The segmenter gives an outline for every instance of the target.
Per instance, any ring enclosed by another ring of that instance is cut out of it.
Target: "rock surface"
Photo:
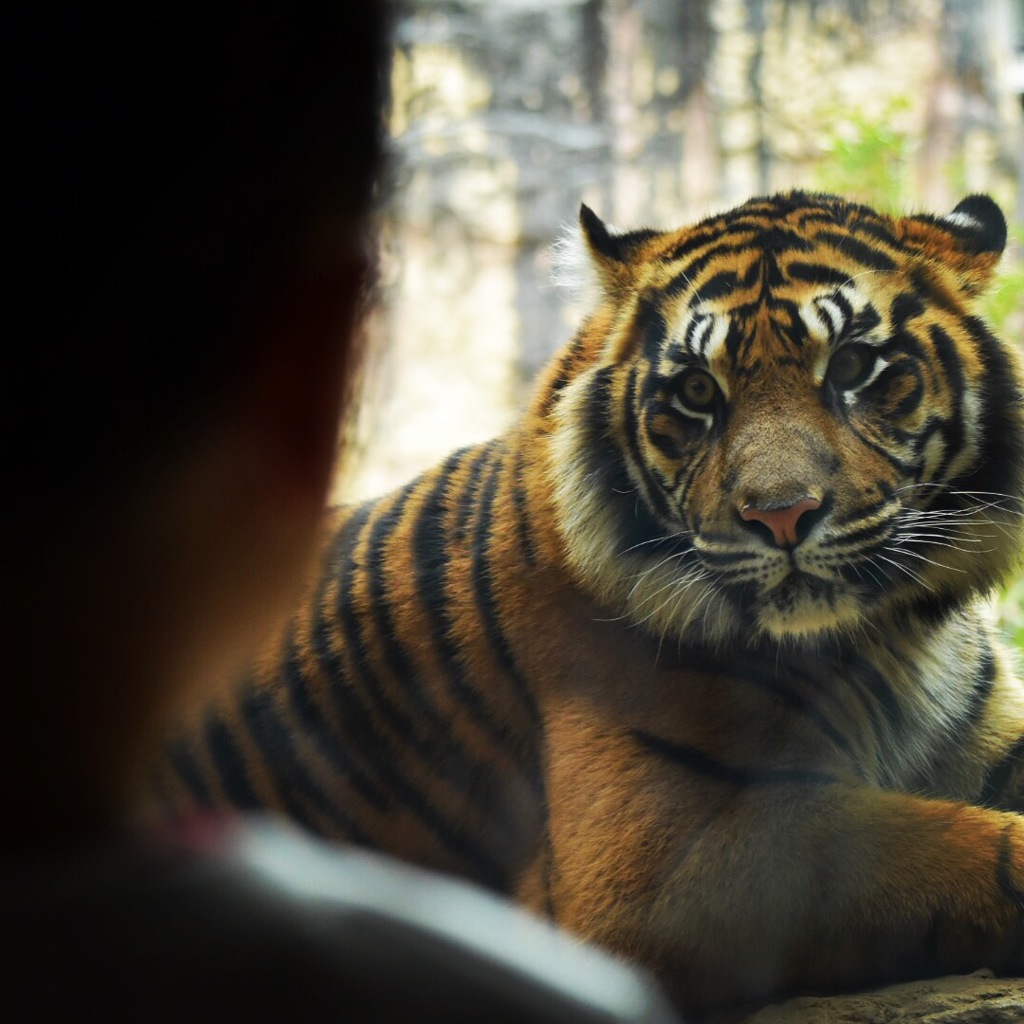
[[[997,978],[989,971],[980,971],[975,974],[912,982],[856,994],[828,997],[801,997],[764,1008],[742,1019],[742,1024],[1024,1024],[1024,979]]]

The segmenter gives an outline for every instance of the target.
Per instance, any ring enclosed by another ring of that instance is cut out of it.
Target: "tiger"
[[[1024,394],[1018,358],[975,311],[1007,244],[1006,219],[991,197],[971,194],[946,215],[885,213],[837,196],[799,191],[757,198],[678,230],[614,229],[585,205],[559,259],[584,313],[574,337],[553,357],[519,419],[498,439],[462,448],[389,495],[327,512],[321,558],[295,611],[236,684],[185,719],[168,739],[155,784],[169,815],[203,807],[278,811],[314,833],[375,849],[492,889],[656,976],[680,1009],[695,1018],[796,993],[827,992],[986,967],[1010,974],[1024,971],[1024,687],[992,617],[990,595],[1018,565],[1024,492]]]

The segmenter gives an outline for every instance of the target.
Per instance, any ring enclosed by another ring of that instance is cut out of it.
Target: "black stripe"
[[[1016,935],[1018,947],[1012,962],[1014,966],[1019,965],[1020,955],[1024,950],[1024,924],[1019,915],[1024,913],[1024,890],[1014,880],[1014,866],[1016,859],[1013,836],[1015,831],[1014,825],[1008,823],[1001,832],[997,858],[996,881],[1001,893],[1012,904],[1017,912]]]
[[[890,335],[886,340],[871,346],[874,354],[883,358],[906,361],[909,359],[918,363],[926,364],[932,361],[931,351],[926,351],[919,338],[913,331],[905,330],[897,334]]]
[[[839,270],[834,267],[824,264],[812,263],[800,260],[794,260],[787,264],[786,273],[790,279],[814,284],[842,286],[850,282],[850,274]]]
[[[881,316],[872,304],[868,303],[854,317],[850,324],[850,332],[853,337],[864,337],[881,324]]]
[[[386,645],[386,661],[390,672],[414,704],[413,717],[421,728],[410,728],[408,742],[430,765],[436,762],[439,746],[443,746],[447,781],[458,786],[465,797],[473,795],[484,767],[453,736],[450,722],[443,716],[422,685],[422,677],[396,633],[383,577],[385,559],[383,547],[387,537],[382,530],[375,558],[372,548],[368,553],[374,565],[369,578],[376,626]],[[438,472],[429,493],[421,505],[412,536],[412,557],[417,586],[425,609],[437,627],[434,637],[440,649],[442,665],[455,684],[455,691],[474,712],[480,713],[476,690],[465,679],[456,645],[451,639],[451,625],[443,611],[448,605],[445,584],[448,561],[447,538],[444,532],[444,518],[448,507],[447,494],[451,474],[472,448],[449,457]],[[492,464],[495,447],[493,443],[475,454],[473,465]],[[501,731],[492,721],[494,732]]]
[[[885,519],[873,524],[866,525],[845,534],[836,534],[827,538],[827,546],[831,548],[844,547],[851,544],[862,545],[867,542],[885,537],[893,528],[893,523],[891,519]]]
[[[316,601],[317,616],[311,628],[311,645],[327,682],[327,693],[347,737],[358,737],[358,745],[348,744],[349,754],[357,748],[363,758],[364,769],[377,776],[385,791],[391,788],[393,774],[386,769],[398,759],[390,740],[380,731],[367,705],[358,694],[355,680],[349,678],[333,637],[331,614],[336,612],[341,635],[338,640],[350,654],[364,685],[360,692],[366,694],[380,717],[387,719],[387,712],[381,708],[380,684],[368,661],[356,666],[357,648],[361,641],[359,622],[350,600],[355,574],[358,569],[356,551],[374,505],[367,504],[358,509],[340,529],[332,547],[331,570],[322,575]],[[329,606],[325,597],[334,574],[338,581],[338,607]]]
[[[902,475],[915,476],[918,468],[912,463],[904,460],[893,453],[891,449],[877,443],[857,428],[856,424],[847,419],[847,426],[858,440],[890,464]]]
[[[611,384],[617,367],[605,366],[596,372],[588,385],[583,414],[579,425],[585,432],[588,449],[592,451],[599,446],[602,441],[607,442],[609,423],[611,419]]]
[[[359,541],[375,505],[367,504],[358,509],[341,528],[333,546],[332,563],[338,582],[338,603],[336,609],[327,607],[326,596],[331,579],[327,572],[322,576],[316,602],[317,616],[311,631],[311,644],[328,682],[328,692],[336,711],[346,730],[360,737],[361,746],[371,745],[376,748],[372,759],[375,764],[389,764],[392,758],[389,745],[377,728],[367,710],[355,695],[355,681],[348,678],[340,655],[332,642],[333,630],[329,614],[336,611],[343,645],[348,650],[368,694],[378,701],[379,683],[367,659],[365,649],[360,655],[361,635],[359,622],[350,599],[356,573],[359,567],[356,557]]]
[[[373,665],[373,657],[364,622],[350,599],[356,574],[365,568],[356,561],[357,547],[354,543],[345,562],[340,583],[338,613],[356,677],[352,682],[361,682],[363,692],[403,745],[415,748],[419,739],[418,729],[410,713],[397,705],[387,692]],[[415,485],[411,485],[402,491],[390,509],[371,527],[366,550],[362,557],[365,563],[371,599],[370,616],[378,623],[383,613],[374,604],[374,576],[380,576],[381,546],[390,532],[400,522],[400,515]],[[386,649],[385,653],[390,667],[394,662],[394,652]],[[344,685],[336,687],[339,695],[346,692]],[[378,578],[376,589],[380,590],[381,584]],[[343,678],[340,673],[332,678]]]
[[[708,337],[713,331],[713,317],[709,315],[694,314],[687,326],[684,338],[685,351],[680,351],[677,358],[673,347],[672,353],[674,361],[680,363],[690,362],[692,353],[703,355],[706,346]],[[703,334],[703,339],[699,351],[695,346],[695,337],[698,329],[710,323]]]
[[[587,458],[592,487],[603,496],[608,504],[614,506],[619,533],[617,550],[622,551],[655,539],[665,539],[665,530],[653,516],[626,467],[624,455],[609,436],[608,426],[610,417],[611,385],[616,367],[607,367],[596,373],[589,387],[582,423],[585,433]],[[628,401],[626,407],[627,424],[625,432],[628,440],[634,444],[634,458],[639,458],[639,453],[635,451],[636,427],[635,411]]]
[[[542,764],[543,723],[534,693],[516,662],[509,640],[502,626],[488,554],[493,529],[494,509],[500,483],[508,474],[507,452],[504,460],[495,460],[482,487],[472,545],[473,557],[471,572],[475,602],[489,649],[496,655],[500,668],[511,681],[529,721],[528,752],[523,749],[521,738],[513,735],[507,723],[497,722],[487,709],[478,688],[466,677],[464,665],[453,643],[447,641],[452,649],[447,662],[456,691],[468,707],[475,712],[477,722],[485,727],[507,749],[514,743],[513,759],[521,768],[526,783],[539,802],[545,852],[544,883],[547,905],[551,906],[550,860],[552,856],[546,776]],[[518,450],[511,485],[517,487],[523,452]],[[514,834],[508,838],[511,844],[518,841],[519,825],[506,819],[499,824],[511,824]],[[452,623],[439,623],[445,637],[450,635]],[[501,812],[495,801],[488,809]]]
[[[574,377],[576,372],[575,363],[581,353],[584,344],[583,340],[586,329],[585,323],[567,349],[558,357],[558,366],[559,372],[550,385],[547,392],[542,401],[539,410],[541,417],[546,418],[550,413],[560,393]]]
[[[909,961],[906,971],[901,962],[898,968],[901,976],[923,975],[927,974],[937,976],[947,973],[944,967],[944,959],[941,952],[941,936],[946,929],[947,924],[946,915],[937,910],[932,913],[922,944],[923,965],[918,964],[906,956],[899,959]]]
[[[672,482],[672,489],[677,498],[679,508],[685,508],[692,483],[696,476],[704,467],[710,457],[710,450],[706,446],[691,457],[689,461],[681,465]],[[696,556],[692,536],[685,546]]]
[[[482,883],[500,891],[507,891],[509,883],[504,867],[481,848],[471,843],[461,828],[450,823],[424,793],[422,789],[402,773],[400,765],[403,749],[384,749],[384,740],[377,734],[379,753],[372,759],[381,784],[388,788],[396,801],[409,809],[446,848],[475,869],[475,877]],[[338,702],[344,707],[351,725],[350,735],[357,737],[360,745],[365,747],[368,738],[376,732],[374,724],[349,688],[338,687],[346,698]],[[446,775],[445,782],[452,781]]]
[[[986,642],[967,702],[965,710],[965,725],[971,729],[979,722],[986,708],[994,688],[996,672],[996,662],[991,648]]]
[[[321,583],[333,573],[338,571],[338,567],[341,562],[356,545],[359,536],[372,513],[386,499],[378,498],[345,508],[347,516],[340,524],[332,537],[322,560]]]
[[[847,737],[840,732],[822,709],[818,707],[805,697],[776,679],[751,671],[739,673],[737,678],[777,696],[791,708],[810,720],[825,734],[835,747],[852,760],[856,759],[855,753]]]
[[[667,252],[660,258],[662,262],[671,263],[677,262],[691,256],[696,251],[711,243],[722,235],[722,229],[718,223],[698,227],[690,232],[685,240]]]
[[[638,311],[633,324],[633,334],[641,338],[641,353],[652,364],[657,364],[661,355],[667,333],[667,324],[663,315],[653,300],[648,296],[643,296],[638,303]]]
[[[893,489],[883,482],[879,482],[879,489],[882,494],[882,498],[873,504],[861,506],[844,515],[837,515],[833,521],[835,527],[843,527],[851,525],[885,510],[887,506],[891,505]]]
[[[453,529],[453,539],[457,544],[464,541],[467,527],[477,503],[480,483],[494,449],[492,442],[476,448],[467,470],[468,480],[464,481],[456,503],[456,514]],[[473,449],[464,449],[449,456],[439,471],[439,482],[446,486],[449,478],[464,458]],[[443,528],[438,520],[436,531],[440,540]]]
[[[962,311],[962,307],[952,298],[952,293],[945,288],[938,285],[933,272],[920,262],[914,262],[907,265],[906,272],[909,284],[919,293],[927,297],[927,301],[930,308],[940,310],[956,316]]]
[[[400,714],[407,743],[429,763],[435,762],[438,752],[438,738],[443,737],[444,754],[448,769],[447,781],[460,781],[464,794],[471,794],[477,787],[482,767],[452,736],[450,723],[443,718],[424,688],[422,674],[418,671],[396,631],[384,576],[386,543],[393,530],[403,520],[406,500],[412,492],[408,490],[387,515],[383,516],[372,531],[367,555],[370,565],[368,578],[375,626],[383,642],[386,662],[389,672],[413,705],[411,713],[403,709]],[[479,691],[465,676],[457,657],[451,660],[450,652],[445,660],[457,694],[482,724],[499,740],[507,741],[507,728],[493,717],[480,699]],[[456,460],[451,459],[439,474],[422,510],[414,531],[413,552],[423,551],[423,529],[437,529],[438,509],[444,507],[444,495],[448,482],[447,473]],[[444,535],[437,538],[443,549]]]
[[[633,729],[630,735],[660,756],[695,773],[722,783],[743,788],[752,786],[773,785],[831,785],[839,781],[836,777],[828,773],[796,768],[762,768],[728,765],[695,748],[670,741],[639,729]]]
[[[393,563],[387,554],[388,541],[403,522],[407,504],[423,482],[422,478],[413,485],[406,487],[392,507],[378,519],[371,530],[366,553],[366,575],[370,604],[370,614],[383,652],[385,665],[396,683],[410,699],[415,706],[410,717],[408,712],[402,714],[410,723],[409,739],[415,742],[420,731],[413,723],[436,717],[436,713],[419,683],[419,675],[396,630],[386,578],[386,568]],[[447,480],[442,472],[434,489],[445,487]]]
[[[861,656],[850,653],[844,660],[844,667],[850,670],[855,681],[864,685],[883,712],[888,722],[897,733],[903,728],[904,715],[895,693],[888,681],[875,666]]]
[[[849,329],[855,317],[854,307],[847,297],[840,291],[836,291],[827,296],[826,300],[837,306],[841,312],[843,321],[839,333],[839,337],[845,336]]]
[[[912,607],[913,612],[926,623],[938,626],[944,624],[948,619],[951,613],[962,609],[964,602],[964,595],[948,590],[939,590],[915,597]]]
[[[525,485],[525,449],[521,442],[517,447],[515,468],[511,484],[517,536],[520,550],[527,565],[531,567],[537,564],[537,554],[526,500]]]
[[[908,320],[917,318],[924,313],[925,307],[919,296],[913,293],[900,293],[893,302],[890,310],[891,328],[892,335],[903,334]]]
[[[837,685],[846,684],[842,690],[856,697],[868,716],[872,736],[877,740],[883,731],[892,733],[895,728],[893,714],[902,718],[902,713],[888,684],[881,680],[881,686],[876,679],[874,687],[859,676],[859,670],[867,663],[846,649],[835,649],[830,653],[822,652],[824,664],[819,679],[800,669],[791,669],[793,675],[802,678],[808,685],[817,690],[822,690],[822,678],[830,689],[826,692],[833,693]]]
[[[763,244],[768,250],[777,255],[781,255],[793,252],[809,252],[814,250],[815,243],[798,232],[788,227],[778,224],[772,224],[770,228],[765,234]]]
[[[507,725],[499,722],[483,701],[478,687],[468,678],[459,647],[453,638],[455,624],[450,615],[451,608],[447,592],[449,558],[444,530],[445,505],[443,487],[439,484],[424,503],[414,532],[413,546],[417,588],[430,623],[430,634],[454,696],[478,724],[503,746],[507,746],[509,738]],[[488,457],[482,493],[476,500],[478,523],[499,463]],[[479,777],[480,766],[471,764],[464,753],[459,774],[475,779]],[[471,540],[474,567],[479,557],[480,528],[477,524]],[[487,455],[495,454],[492,447]]]
[[[627,386],[628,393],[625,402],[626,421],[624,430],[630,458],[642,478],[646,497],[653,505],[655,515],[660,516],[662,522],[674,520],[668,501],[658,481],[651,472],[640,448],[639,423],[637,413],[637,407],[640,400],[638,392],[640,388],[640,367],[635,363],[631,368]],[[640,505],[634,502],[634,508],[639,510]],[[658,532],[663,534],[665,531],[659,527]],[[633,516],[639,515],[638,511]]]
[[[826,207],[814,205],[804,211],[796,211],[794,207],[781,212],[796,212],[800,214],[798,223],[801,230],[806,231],[808,227],[813,227],[819,225],[835,226],[837,221],[836,212],[832,206]]]
[[[760,563],[760,559],[749,551],[739,551],[721,552],[702,547],[700,554],[701,560],[709,565],[713,565],[717,567],[727,567],[746,562],[756,565]],[[713,535],[707,534],[702,534],[702,539],[708,542],[712,540]]]
[[[654,430],[649,423],[646,431],[648,441],[669,460],[677,461],[682,458],[684,450],[676,437]],[[681,416],[678,411],[666,406],[663,412],[670,415]]]
[[[213,807],[215,802],[206,780],[198,765],[186,740],[176,739],[169,743],[166,749],[166,759],[170,768],[195,800],[204,807]]]
[[[895,263],[886,255],[873,246],[838,231],[821,231],[816,237],[817,241],[830,244],[843,254],[852,258],[864,266],[878,271],[892,271],[896,269]]]
[[[747,319],[735,315],[731,317],[724,344],[732,366],[738,371],[741,366],[750,365],[756,334],[752,326]]]
[[[753,286],[759,279],[762,268],[761,262],[753,259],[743,275],[733,270],[720,271],[699,285],[696,290],[701,302],[713,301],[724,298]]]
[[[472,573],[473,586],[477,609],[480,615],[489,647],[496,654],[499,665],[511,681],[532,725],[536,726],[540,721],[540,715],[530,687],[516,663],[507,637],[501,625],[493,585],[488,550],[491,537],[495,496],[503,476],[501,462],[496,462],[489,475],[482,494],[473,547],[474,554]],[[509,738],[507,726],[498,726],[495,722],[497,737],[506,743]]]
[[[876,219],[874,213],[865,207],[859,207],[859,211],[869,217],[857,217],[851,221],[850,226],[856,233],[869,236],[878,242],[890,248],[896,248],[898,243],[890,228],[883,222]]]
[[[451,606],[447,595],[448,553],[445,543],[444,522],[446,511],[443,488],[437,486],[424,503],[414,534],[413,546],[417,588],[430,624],[429,632],[455,699],[465,708],[476,724],[482,727],[506,750],[513,750],[513,761],[522,767],[525,781],[540,801],[543,828],[546,835],[548,806],[543,773],[536,761],[526,766],[507,724],[498,721],[484,703],[477,682],[468,678],[459,647],[453,638],[455,625],[450,616]],[[485,632],[502,668],[509,673],[527,708],[533,734],[539,740],[540,716],[532,695],[514,663],[505,637],[498,624],[490,588],[490,573],[486,558],[486,546],[490,533],[489,521],[494,498],[494,487],[501,468],[501,462],[489,458],[483,489],[476,502],[478,513],[471,544],[473,555],[472,573],[477,607],[483,620]],[[460,749],[454,758],[446,749],[446,778],[455,772],[473,787],[470,794],[483,803],[488,814],[499,817],[491,835],[500,847],[502,826],[511,820],[503,814],[498,798],[489,796],[489,787],[484,784],[484,768],[473,764]],[[510,880],[495,867],[491,874],[498,876],[491,885],[507,892]],[[509,835],[509,845],[522,837]],[[491,456],[497,448],[487,450]],[[454,752],[454,741],[449,737]]]
[[[307,807],[311,807],[332,825],[334,833],[367,845],[370,840],[349,815],[335,805],[308,771],[302,758],[296,750],[292,737],[270,695],[262,690],[250,687],[241,700],[241,710],[248,733],[262,755],[262,763],[290,818],[315,832],[324,832],[315,818],[309,814]]]
[[[400,771],[402,755],[410,746],[424,753],[408,721],[391,702],[382,697],[383,687],[372,666],[359,619],[347,598],[358,567],[355,554],[372,505],[359,510],[358,521],[346,524],[351,537],[341,576],[338,612],[349,649],[360,672],[362,686],[357,694],[354,686],[345,682],[338,654],[332,650],[326,622],[319,622],[314,637],[320,659],[333,683],[332,694],[350,736],[357,737],[360,748],[368,751],[376,774],[383,785],[420,820],[441,843],[475,869],[475,875],[480,882],[505,892],[509,882],[504,868],[481,849],[470,843],[457,828],[447,821],[416,784]],[[398,737],[398,748],[380,732],[363,701],[363,697]],[[457,779],[468,791],[473,788],[476,773],[462,771]],[[438,751],[426,751],[428,764],[436,769]],[[444,778],[447,783],[454,781],[449,771]],[[438,493],[443,490],[443,477],[438,486]],[[324,611],[322,599],[318,605]]]
[[[522,753],[517,759],[522,765],[527,782],[539,801],[543,841],[550,846],[549,806],[545,773],[541,760],[540,745],[543,741],[543,722],[531,687],[516,660],[506,633],[501,623],[489,556],[489,548],[492,535],[494,505],[500,483],[507,474],[505,463],[497,462],[483,490],[475,536],[472,575],[475,599],[489,647],[496,654],[499,666],[509,679],[526,712],[530,728],[529,763]],[[550,907],[550,876],[545,870],[546,899]],[[503,727],[501,740],[508,744],[508,730]]]
[[[416,590],[429,620],[429,634],[439,654],[439,660],[446,671],[458,670],[458,649],[451,637],[451,624],[447,615],[449,601],[446,589],[448,564],[450,555],[445,527],[448,504],[446,492],[450,474],[457,468],[460,457],[454,456],[447,460],[438,477],[436,486],[422,504],[412,537],[412,561],[416,578]],[[470,478],[464,485],[458,500],[454,531],[456,541],[463,542],[466,526],[464,516],[468,518],[476,502],[476,491],[483,463],[489,459],[490,448],[474,454],[469,470]]]
[[[981,376],[986,381],[982,418],[983,455],[964,476],[957,478],[957,485],[964,490],[1012,495],[1019,502],[1024,483],[1024,434],[1022,430],[1020,413],[1022,398],[1017,373],[1013,368],[1008,349],[988,331],[984,323],[974,317],[967,317],[961,322],[976,346],[984,368]]]
[[[693,357],[690,351],[678,342],[672,342],[664,351],[663,356],[677,365],[684,366],[692,362]]]
[[[740,286],[738,274],[732,270],[725,270],[716,273],[701,284],[696,290],[701,302],[711,302],[729,296],[738,290]]]
[[[206,718],[204,734],[208,749],[223,789],[231,805],[240,810],[262,809],[266,804],[254,791],[245,761],[232,733],[216,712],[210,712]]]
[[[1001,806],[1000,802],[1003,792],[1024,760],[1024,735],[1022,735],[1009,749],[1002,759],[990,768],[984,780],[979,799],[981,806],[994,807]]]
[[[902,378],[912,377],[915,385],[896,405],[884,410],[885,415],[893,422],[903,420],[919,408],[925,394],[925,388],[922,372],[917,364],[901,359],[898,363],[886,367],[865,390],[871,395],[882,395],[891,384]],[[932,429],[918,434],[915,440],[915,451],[919,456],[925,447],[937,427],[945,436],[948,425],[947,421],[933,419],[928,422]],[[936,477],[941,478],[941,467],[936,473]],[[950,456],[947,443],[946,452],[946,460]],[[896,434],[896,429],[892,428],[891,433]],[[913,434],[904,434],[909,438]]]
[[[377,809],[383,811],[388,809],[390,802],[387,794],[352,758],[345,742],[329,724],[316,704],[310,691],[309,682],[300,665],[298,649],[292,641],[282,662],[280,672],[289,705],[306,740],[310,741],[334,770],[351,784],[353,789]]]
[[[935,473],[936,479],[941,479],[955,456],[960,454],[964,445],[963,401],[966,385],[963,369],[957,345],[949,334],[936,323],[930,326],[930,337],[937,357],[946,377],[946,383],[951,399],[952,411],[942,430],[946,446],[942,463]]]
[[[716,259],[722,257],[726,258],[749,252],[750,244],[730,244],[724,242],[713,246],[675,275],[662,289],[666,296],[671,298],[692,287],[698,276]],[[691,304],[696,304],[705,300],[703,289],[695,289]]]

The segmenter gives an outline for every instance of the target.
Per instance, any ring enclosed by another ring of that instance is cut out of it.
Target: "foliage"
[[[1024,578],[1018,578],[1006,588],[1004,592],[997,597],[995,608],[1000,625],[1004,632],[1024,655]]]
[[[818,188],[863,201],[881,210],[898,209],[905,204],[910,190],[908,178],[911,161],[911,135],[901,124],[904,115],[911,105],[909,100],[897,97],[889,100],[881,114],[872,115],[862,111],[846,111],[840,116],[833,111],[823,111],[820,123],[830,124],[832,129],[823,142],[824,155],[817,165],[815,176]]]

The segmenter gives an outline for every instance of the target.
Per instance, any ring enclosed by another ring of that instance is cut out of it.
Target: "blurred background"
[[[891,212],[917,210],[944,213],[968,192],[987,191],[1000,202],[1011,224],[1011,243],[998,285],[984,301],[983,312],[1003,335],[1024,340],[1024,0],[405,0],[398,23],[391,121],[394,165],[382,208],[383,263],[379,300],[370,321],[371,352],[361,405],[333,497],[345,501],[381,493],[438,460],[455,447],[500,433],[524,404],[534,374],[571,335],[581,310],[550,282],[550,247],[584,202],[618,227],[677,227],[762,192],[802,187],[838,192]],[[1024,585],[1007,592],[1001,609],[1007,626],[1024,642]]]

